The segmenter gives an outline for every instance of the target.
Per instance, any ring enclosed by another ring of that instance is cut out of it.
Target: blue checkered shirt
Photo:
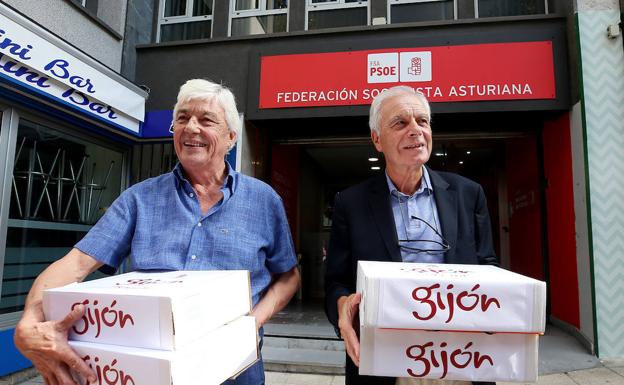
[[[191,185],[184,175],[182,167],[178,164],[173,171],[144,181],[130,187],[120,195],[97,223],[75,247],[103,263],[117,268],[126,257],[130,257],[133,270],[249,270],[251,278],[252,299],[255,306],[271,282],[271,274],[289,271],[297,264],[294,248],[282,201],[272,188],[259,180],[237,173],[227,163],[228,175],[222,187],[223,199],[211,208],[207,214],[202,213],[199,202]]]

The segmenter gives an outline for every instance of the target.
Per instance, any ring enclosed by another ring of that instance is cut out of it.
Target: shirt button
[[[193,198],[194,197],[194,193],[190,192],[192,193],[189,193],[189,197]]]
[[[203,226],[202,225],[202,223],[200,222],[196,225],[199,227]]]
[[[192,255],[191,258],[193,260],[194,260],[198,257],[196,255]]]

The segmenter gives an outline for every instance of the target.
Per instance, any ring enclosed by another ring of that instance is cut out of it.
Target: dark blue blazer
[[[390,200],[390,195],[385,173],[379,175],[336,194],[332,223],[331,236],[328,249],[325,282],[325,310],[329,320],[338,331],[337,299],[355,293],[357,265],[357,260],[394,261],[402,261]],[[484,264],[499,265],[493,247],[491,227],[484,191],[480,185],[464,177],[452,173],[432,171],[428,168],[443,235],[451,247],[444,255],[445,263],[462,264]],[[346,385],[357,384],[383,384],[394,385],[396,379],[385,377],[359,376],[357,368],[347,355],[346,362]]]

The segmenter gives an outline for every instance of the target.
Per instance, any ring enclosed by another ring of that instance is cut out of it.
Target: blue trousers
[[[258,362],[257,362],[239,375],[236,379],[232,380],[227,380],[221,385],[264,385],[265,381],[264,368],[261,353],[260,358]],[[259,333],[259,350],[261,350],[263,343],[263,328],[260,328]]]

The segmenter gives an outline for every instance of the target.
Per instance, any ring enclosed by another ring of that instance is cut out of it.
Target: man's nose
[[[192,116],[185,125],[184,129],[191,133],[195,134],[200,132],[200,126],[198,120],[193,116]]]
[[[423,135],[423,131],[422,128],[417,122],[415,118],[412,118],[409,123],[408,127],[409,131],[409,135],[414,136],[419,136]]]

